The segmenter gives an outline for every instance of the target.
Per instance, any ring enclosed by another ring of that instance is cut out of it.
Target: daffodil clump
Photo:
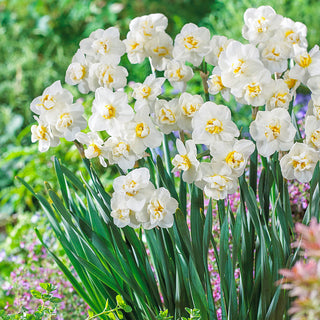
[[[221,307],[225,318],[238,312],[244,317],[250,314],[250,319],[270,318],[286,304],[275,287],[279,269],[294,262],[290,257],[293,222],[287,180],[294,179],[301,183],[310,183],[310,202],[303,222],[308,222],[312,216],[319,216],[319,181],[319,177],[320,125],[320,53],[318,45],[308,50],[306,25],[277,14],[270,6],[246,9],[242,31],[246,44],[218,35],[211,35],[208,29],[188,22],[174,40],[165,32],[169,21],[163,14],[152,14],[136,18],[131,21],[126,39],[121,40],[119,30],[114,27],[96,30],[80,42],[80,46],[66,72],[65,83],[79,87],[81,94],[90,94],[93,98],[91,112],[84,112],[84,106],[78,101],[74,103],[72,94],[57,81],[44,90],[43,94],[32,101],[31,108],[38,123],[32,126],[32,142],[39,142],[39,151],[44,152],[60,143],[61,138],[76,142],[93,182],[86,184],[85,196],[90,200],[80,203],[78,210],[62,177],[72,175],[66,168],[62,169],[56,164],[67,210],[73,213],[76,221],[93,216],[93,201],[99,202],[99,216],[86,222],[86,228],[79,222],[79,242],[91,240],[89,254],[79,260],[80,264],[95,251],[90,249],[102,244],[97,239],[107,228],[111,228],[105,243],[123,241],[118,251],[118,244],[109,251],[110,262],[96,263],[95,267],[101,271],[98,278],[111,288],[118,292],[118,280],[109,283],[103,276],[107,272],[111,276],[122,275],[121,286],[138,282],[142,291],[147,290],[142,280],[146,275],[153,289],[149,293],[149,300],[161,304],[154,285],[159,281],[165,304],[172,314],[183,314],[183,298],[188,299],[187,308],[192,302],[201,309],[203,319],[213,319],[210,282],[208,278],[206,252],[198,258],[197,253],[214,246],[221,279],[222,301]],[[305,137],[302,138],[293,109],[297,87],[305,85],[312,93],[304,124]],[[90,166],[89,159],[97,158],[103,167],[115,165],[121,175],[113,180],[113,195],[106,193]],[[249,129],[250,137],[245,140],[227,104],[232,96],[244,108],[252,108],[252,119]],[[147,58],[150,63],[150,74],[146,74],[143,83],[127,84],[128,70],[120,65],[121,57],[126,54],[130,64],[140,64]],[[203,196],[217,200],[221,233],[220,248],[216,249],[212,233],[210,213],[204,215]],[[146,267],[144,274],[139,273],[147,261],[142,253],[145,249],[142,234],[147,238],[153,260],[167,263],[165,267],[156,262],[155,269]],[[193,95],[188,90],[191,82],[199,71],[204,91]],[[226,198],[238,191],[240,181],[240,204],[234,213]],[[138,266],[134,280],[121,272],[133,267]],[[186,225],[189,198],[191,203],[191,232]],[[236,285],[233,281],[234,270],[240,270],[240,281]],[[138,297],[141,292],[136,297],[139,305],[146,313],[151,312]],[[63,223],[72,224],[65,211],[61,211]],[[140,228],[138,250],[133,229]],[[83,267],[97,274],[90,260]],[[73,175],[71,180],[82,191],[82,185]],[[86,202],[90,208],[86,216],[83,212]],[[263,168],[257,170],[258,154]],[[73,246],[73,242],[66,238],[63,244]],[[177,292],[168,284],[176,281]],[[250,165],[249,184],[245,171]],[[157,281],[150,276],[154,269],[157,276]],[[51,191],[53,203],[59,200]],[[50,214],[49,205],[40,199]],[[59,202],[54,208],[62,209],[63,205]],[[185,279],[180,275],[186,272],[190,275]],[[128,248],[132,240],[128,256],[124,248]],[[206,302],[200,299],[207,293]],[[268,293],[257,293],[260,289]],[[100,228],[95,229],[97,220]],[[74,249],[69,249],[70,256]]]
[[[137,160],[150,156],[150,149],[160,147],[165,135],[178,131],[181,138],[176,140],[177,154],[172,161],[175,170],[183,170],[182,179],[188,183],[195,183],[207,196],[217,200],[225,198],[236,191],[238,178],[242,175],[249,158],[256,147],[253,141],[238,138],[240,134],[237,124],[232,121],[229,106],[218,105],[212,101],[205,102],[200,95],[192,95],[186,91],[188,82],[195,75],[191,65],[198,67],[203,61],[214,67],[211,76],[206,79],[208,91],[212,96],[221,92],[223,98],[228,101],[231,94],[241,103],[255,107],[261,107],[250,127],[250,133],[261,156],[269,157],[276,152],[288,153],[281,158],[281,168],[283,176],[288,179],[296,179],[302,182],[310,181],[316,164],[319,159],[320,137],[320,56],[318,45],[308,52],[306,39],[307,29],[302,23],[280,16],[270,6],[263,6],[256,9],[248,9],[244,15],[243,37],[250,42],[246,44],[221,36],[210,36],[209,30],[191,23],[185,25],[174,41],[165,31],[169,20],[162,14],[153,14],[132,19],[126,40],[121,41],[118,28],[99,29],[80,42],[80,46],[66,72],[66,83],[78,86],[79,91],[86,94],[92,91],[95,97],[92,104],[91,116],[85,120],[83,105],[78,102],[74,103],[71,93],[62,87],[58,80],[31,103],[31,108],[39,125],[32,126],[32,142],[39,141],[39,151],[43,152],[59,144],[62,137],[69,141],[76,141],[87,146],[84,152],[88,159],[98,157],[102,166],[117,164],[124,172],[133,169]],[[306,118],[306,140],[294,143],[297,132],[288,109],[299,83],[308,86],[312,93],[312,98]],[[144,83],[135,83],[132,87],[131,96],[135,101],[133,105],[128,104],[128,94],[124,90],[127,84],[128,71],[119,65],[121,57],[126,53],[131,64],[141,63],[146,57],[150,59],[152,70],[163,71],[163,76],[157,77],[155,72],[146,76]],[[144,213],[140,214],[130,206],[130,197],[119,206],[116,200],[120,194],[114,192],[114,216],[119,226],[129,225],[137,226],[148,221],[148,228],[158,225],[148,220],[154,212],[145,217],[148,206],[144,202]],[[172,227],[173,220],[166,217],[175,211],[173,206],[171,212],[159,204],[156,216],[159,221],[168,220],[167,224],[160,223],[161,226]],[[169,100],[159,98],[166,80],[181,93]],[[197,160],[197,144],[205,145],[210,151],[211,162]],[[109,135],[105,141],[100,137],[99,132],[105,132]],[[148,171],[144,170],[144,178],[148,180]],[[90,132],[82,132],[88,125]],[[139,185],[133,178],[132,183]]]

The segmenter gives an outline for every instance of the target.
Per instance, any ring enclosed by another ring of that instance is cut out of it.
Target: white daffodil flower
[[[231,100],[230,99],[230,88],[224,86],[222,82],[221,75],[221,70],[219,67],[215,67],[213,70],[211,75],[208,80],[208,92],[213,95],[215,95],[219,93],[220,92],[223,98],[227,101]]]
[[[300,80],[302,83],[306,84],[309,78],[313,76],[320,75],[320,53],[319,48],[317,45],[312,48],[308,54],[307,50],[296,45],[294,47],[294,59],[296,63],[294,67],[290,70],[289,75],[292,78]]]
[[[280,41],[287,45],[291,52],[289,57],[294,57],[294,48],[293,50],[294,45],[297,45],[302,48],[306,49],[308,45],[306,37],[307,33],[307,28],[303,23],[299,22],[295,22],[289,18],[283,18],[280,25],[279,29],[277,31],[277,36],[279,37]]]
[[[277,14],[274,9],[269,6],[261,6],[257,8],[250,8],[245,11],[244,16],[244,20],[245,24],[242,30],[242,36],[250,42],[255,44],[267,41],[278,29],[283,19],[283,17]]]
[[[232,194],[236,192],[237,188],[237,181],[236,176],[232,175],[232,171],[230,167],[225,163],[222,162],[216,163],[212,161],[209,163],[204,162],[200,164],[201,180],[196,182],[196,184],[199,188],[203,189],[206,196],[215,200],[225,199],[228,194]]]
[[[115,27],[111,27],[105,30],[99,29],[95,31],[90,34],[89,38],[83,39],[80,43],[80,48],[86,55],[91,57],[97,62],[113,65],[118,65],[120,61],[121,56],[125,53],[125,47],[124,43],[120,39],[120,35],[119,30]]]
[[[136,153],[141,154],[148,148],[156,148],[160,146],[162,142],[163,138],[163,134],[158,130],[153,123],[149,115],[149,110],[147,106],[144,106],[135,114],[134,119],[126,124],[125,129],[125,136],[127,140],[132,148]]]
[[[74,141],[76,138],[76,134],[87,127],[87,120],[83,117],[84,111],[84,106],[80,103],[74,103],[74,104],[66,106],[64,110],[62,110],[54,117],[52,117],[50,122],[54,136],[63,137],[68,141]]]
[[[178,121],[178,125],[181,130],[187,130],[192,131],[192,120],[196,112],[200,109],[204,102],[201,96],[199,95],[192,95],[186,92],[182,93],[179,99],[178,105],[179,113]]]
[[[92,159],[93,158],[98,157],[101,165],[105,167],[107,167],[107,163],[105,162],[105,158],[107,158],[107,154],[106,149],[104,145],[104,142],[96,132],[90,132],[86,133],[80,132],[76,134],[76,140],[77,140],[81,143],[87,146],[87,149],[84,150],[85,157],[88,159]]]
[[[178,107],[178,99],[176,98],[169,101],[169,102],[163,99],[157,100],[155,104],[155,111],[154,118],[155,122],[159,127],[161,131],[165,134],[167,134],[171,133],[171,132],[179,129],[177,122],[180,115],[180,113]]]
[[[111,136],[106,140],[104,144],[106,152],[107,158],[110,164],[117,164],[123,171],[127,172],[128,170],[133,168],[135,163],[138,159],[142,158],[142,155],[139,155],[134,152],[129,144],[126,140],[121,137]]]
[[[180,91],[181,92],[185,91],[187,84],[188,81],[192,78],[194,74],[192,68],[188,66],[186,66],[183,62],[176,60],[171,60],[167,63],[164,74],[165,77],[175,89]]]
[[[172,39],[167,33],[163,32],[159,32],[154,35],[152,39],[145,44],[146,55],[150,57],[152,62],[152,66],[157,70],[162,71],[165,69],[167,63],[168,63],[169,59],[172,59],[173,41]]]
[[[226,164],[230,167],[232,171],[232,175],[236,177],[240,177],[244,172],[248,160],[250,156],[255,150],[255,146],[253,142],[249,140],[242,139],[240,140],[235,139],[230,142],[216,142],[210,146],[210,153],[213,158],[213,163],[220,163],[222,162]]]
[[[305,143],[310,146],[314,148],[318,151],[320,151],[320,120],[318,119],[313,115],[310,115],[306,117],[305,128],[305,135],[306,135],[305,139]]]
[[[291,121],[291,117],[287,110],[281,108],[277,108],[270,111],[258,111],[256,118],[250,125],[250,133],[252,137],[256,142],[258,153],[265,157],[271,156],[274,152],[279,151],[286,151],[290,149],[294,142],[294,137],[296,133],[296,130]]]
[[[127,69],[121,66],[114,66],[102,63],[95,63],[90,66],[89,75],[89,87],[91,91],[95,91],[98,87],[104,87],[110,89],[114,89],[116,90],[124,87],[127,83],[127,79],[128,73]]]
[[[134,211],[128,207],[126,201],[124,201],[123,196],[123,195],[118,193],[114,193],[112,196],[111,201],[111,208],[112,210],[110,215],[112,216],[114,220],[113,219],[114,224],[120,228],[122,228],[126,226],[129,226],[133,228],[138,228],[142,222],[137,220],[135,211]]]
[[[85,57],[83,52],[79,49],[78,49],[76,53],[72,58],[72,62],[69,66],[66,72],[65,81],[67,84],[74,85],[78,85],[78,88],[81,93],[86,94],[90,91],[88,81],[89,77],[89,73],[90,63]]]
[[[60,81],[56,81],[50,86],[45,89],[42,95],[36,98],[31,102],[30,107],[31,111],[38,115],[41,115],[45,121],[49,120],[52,115],[61,110],[67,105],[71,105],[73,102],[73,97],[71,93],[67,90],[62,87]]]
[[[238,137],[240,133],[235,123],[231,122],[231,113],[228,107],[223,105],[217,105],[212,102],[205,102],[202,106],[198,112],[194,116],[192,122],[193,131],[192,134],[192,138],[195,143],[199,143],[203,144],[210,145],[217,141],[232,141],[236,137]]]
[[[158,32],[162,32],[166,29],[168,24],[168,20],[167,17],[162,14],[158,13],[154,14],[146,15],[140,17],[134,18],[131,22],[130,21],[129,28],[131,32],[137,34],[142,40],[146,41],[154,36],[154,34]]]
[[[131,211],[139,213],[140,219],[144,216],[140,213],[145,209],[145,205],[155,189],[153,185],[150,181],[150,174],[148,168],[138,168],[140,169],[135,169],[126,175],[123,175],[114,179],[113,186],[115,193],[112,195],[120,195],[122,198],[122,202],[126,203],[126,207],[130,209]],[[147,219],[143,219],[143,221],[147,221]]]
[[[41,152],[47,152],[50,147],[54,147],[58,145],[59,145],[60,141],[59,138],[58,138],[53,135],[49,124],[44,121],[40,118],[34,116],[34,118],[38,123],[38,125],[32,125],[31,128],[31,132],[32,134],[31,139],[32,143],[39,142],[38,149]]]
[[[177,150],[179,154],[178,154],[173,158],[172,163],[174,167],[171,172],[179,171],[183,171],[182,177],[183,181],[190,184],[197,180],[199,180],[200,176],[199,167],[200,163],[197,159],[197,151],[195,143],[191,140],[186,141],[185,146],[180,139],[176,139],[176,144]]]
[[[157,96],[161,94],[162,90],[162,86],[165,80],[165,78],[163,77],[157,78],[152,74],[148,76],[147,76],[143,83],[135,83],[132,87],[133,90],[132,97],[138,101],[135,104],[135,110],[137,111],[142,107],[146,105],[148,105],[151,111],[153,112],[154,108],[154,104],[157,98]]]
[[[221,54],[224,51],[231,40],[224,36],[222,36],[214,35],[210,41],[209,46],[210,44],[210,49],[209,53],[205,56],[205,61],[209,64],[216,66],[218,65],[218,61]]]
[[[319,153],[313,148],[303,143],[295,143],[291,149],[289,153],[282,157],[280,164],[283,177],[287,179],[296,179],[302,183],[308,182],[311,180],[316,164],[319,159]]]
[[[278,79],[276,80],[272,80],[272,87],[271,91],[272,91],[270,98],[267,100],[266,107],[267,110],[271,110],[275,108],[282,108],[287,109],[289,108],[289,104],[292,99],[292,94],[291,96],[290,91],[287,85],[283,79]]]
[[[144,42],[139,35],[140,34],[134,33],[136,32],[129,31],[127,35],[127,38],[123,41],[126,47],[127,56],[131,64],[133,64],[142,63],[143,61],[146,57],[146,53],[144,49]]]
[[[272,73],[282,73],[287,70],[288,66],[288,59],[290,56],[290,51],[285,43],[281,42],[279,38],[275,36],[270,39],[266,42],[259,44],[258,48],[261,56],[261,60],[266,68]]]
[[[195,66],[199,66],[204,58],[210,51],[210,33],[208,29],[204,27],[199,27],[192,23],[187,23],[189,24],[184,25],[180,33],[176,36],[174,44],[173,53],[173,57],[177,60],[183,61],[187,61],[191,63]]]
[[[178,207],[178,203],[176,199],[172,198],[168,190],[162,187],[155,190],[151,196],[149,201],[147,205],[147,212],[149,216],[149,220],[141,225],[146,229],[150,229],[154,228],[158,226],[162,228],[169,228],[173,226],[174,219],[173,215],[176,211]]]
[[[92,105],[92,115],[89,119],[88,123],[91,131],[106,131],[110,135],[116,135],[118,123],[128,122],[133,119],[134,113],[132,108],[128,103],[128,98],[126,93],[120,91],[114,92],[109,89],[105,88],[98,88],[95,93],[95,98]]]
[[[290,70],[287,70],[283,75],[283,79],[284,81],[288,87],[292,96],[295,94],[296,90],[300,85],[300,81],[297,79],[291,78],[289,74]]]
[[[241,87],[248,82],[248,78],[258,74],[264,69],[263,63],[259,60],[259,51],[254,45],[250,44],[245,45],[237,41],[231,41],[226,48],[221,54],[219,58],[218,64],[221,70],[221,77],[223,85],[227,87],[232,88],[235,86]]]

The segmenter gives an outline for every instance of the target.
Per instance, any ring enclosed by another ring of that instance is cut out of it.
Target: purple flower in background
[[[305,116],[306,113],[308,109],[308,104],[311,98],[310,94],[306,94],[308,95],[298,93],[293,103],[293,106],[301,105],[302,106],[296,114],[297,120],[302,120]]]

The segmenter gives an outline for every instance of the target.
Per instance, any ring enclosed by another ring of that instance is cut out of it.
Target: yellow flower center
[[[91,147],[92,147],[94,151],[95,154],[97,154],[97,156],[101,155],[101,149],[94,143],[93,143],[88,146]]]
[[[124,185],[123,184],[123,188],[128,196],[133,196],[137,194],[138,192],[138,190],[135,190],[135,187],[137,183],[133,180],[130,181]]]
[[[266,127],[265,134],[266,138],[276,139],[280,134],[281,125],[277,122],[271,124]],[[272,133],[272,137],[271,135]]]
[[[231,151],[227,156],[225,160],[230,167],[234,168],[238,168],[244,161],[243,154],[240,153],[236,151]]]
[[[113,149],[113,155],[116,157],[120,157],[126,155],[127,155],[130,150],[130,148],[128,144],[124,142],[119,142]]]
[[[182,110],[184,114],[185,115],[189,117],[193,116],[194,113],[199,110],[200,106],[200,104],[196,103],[197,104],[188,103],[182,106]]]
[[[185,76],[181,74],[181,70],[179,67],[175,72],[176,77],[178,77],[181,81],[184,77]]]
[[[265,17],[262,16],[261,18],[257,20],[258,27],[257,29],[258,33],[262,33],[264,30],[263,26],[263,22],[266,20]]]
[[[186,171],[187,170],[191,167],[191,163],[187,155],[176,155],[172,162],[175,167],[177,167],[178,170],[182,170]]]
[[[161,108],[159,114],[159,119],[161,123],[165,123],[172,124],[176,122],[175,114],[174,114],[172,110],[165,108]]]
[[[73,121],[73,119],[70,113],[64,113],[60,115],[57,125],[58,127],[62,127],[66,128],[72,125]]]
[[[141,138],[144,138],[150,134],[150,128],[144,123],[142,122],[137,124],[135,129],[136,133],[137,136]]]
[[[160,219],[163,214],[164,208],[159,201],[160,200],[154,200],[150,202],[149,209],[152,213],[156,219]]]
[[[146,98],[150,96],[151,92],[151,88],[147,85],[143,85],[141,89],[141,93],[143,98]]]
[[[116,111],[114,107],[111,105],[105,105],[104,115],[103,113],[102,117],[104,117],[102,118],[109,119],[115,116]]]
[[[247,94],[250,96],[248,97],[254,98],[260,95],[262,90],[261,89],[260,85],[253,82],[254,83],[249,84],[247,87]]]
[[[238,59],[238,61],[232,64],[233,72],[236,75],[244,73],[243,66],[244,68],[244,60],[242,59]]]
[[[298,80],[290,78],[285,79],[284,81],[290,90],[291,89],[296,85],[296,84]]]
[[[307,53],[303,55],[300,55],[298,63],[300,67],[305,68],[306,68],[311,64],[312,60],[312,59],[308,53]]]
[[[185,48],[189,50],[196,49],[198,48],[198,43],[199,43],[197,39],[196,38],[192,36],[189,36],[184,38],[184,44]]]
[[[53,96],[46,94],[46,95],[41,97],[41,103],[36,105],[43,107],[46,110],[50,110],[54,108],[56,102]]]
[[[130,45],[131,46],[131,50],[135,50],[139,45],[139,43],[137,42],[135,42]]]
[[[40,124],[37,128],[37,135],[39,140],[47,140],[47,136],[48,132],[46,127],[41,125]]]
[[[159,47],[157,47],[152,50],[160,57],[164,57],[169,55],[169,51],[167,47],[163,46]]]
[[[316,129],[318,130],[315,130],[312,134],[310,139],[313,144],[316,148],[319,148],[320,146],[320,129]]]
[[[217,89],[215,90],[221,91],[224,87],[224,85],[222,83],[221,76],[217,75],[213,75],[211,79],[211,84]]]
[[[309,169],[311,168],[310,161],[306,156],[304,151],[301,155],[295,156],[292,157],[291,163],[293,166],[295,170],[300,171],[304,171],[305,169]]]
[[[218,134],[222,132],[223,130],[223,126],[222,122],[218,119],[212,118],[214,119],[209,120],[206,125],[205,130],[211,134]]]

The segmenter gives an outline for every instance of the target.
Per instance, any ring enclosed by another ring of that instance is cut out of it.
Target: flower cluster
[[[220,94],[227,101],[231,93],[239,103],[252,106],[254,118],[250,126],[250,133],[261,156],[268,157],[279,151],[282,157],[280,164],[283,176],[288,179],[296,179],[302,182],[310,181],[319,158],[320,142],[320,67],[320,54],[317,46],[307,52],[306,25],[278,15],[270,6],[263,6],[256,9],[252,8],[245,11],[242,35],[250,44],[244,44],[222,36],[211,36],[208,29],[189,23],[184,26],[174,40],[165,32],[168,22],[163,14],[153,14],[136,18],[131,21],[126,39],[121,42],[117,28],[99,29],[83,40],[66,73],[66,82],[79,88],[82,93],[95,92],[88,124],[90,131],[79,132],[87,127],[83,115],[83,107],[78,103],[72,104],[72,95],[57,82],[45,90],[42,96],[35,99],[30,107],[38,116],[39,126],[32,126],[32,141],[39,141],[39,151],[45,151],[51,146],[57,145],[61,136],[70,141],[75,140],[86,146],[84,154],[87,159],[98,158],[103,166],[117,164],[125,173],[134,168],[137,160],[150,156],[150,149],[160,147],[164,136],[179,131],[180,139],[176,139],[177,154],[172,159],[173,171],[183,171],[182,178],[186,183],[195,183],[207,196],[219,200],[236,191],[238,178],[242,175],[249,158],[256,146],[251,140],[239,139],[240,131],[231,118],[231,111],[227,106],[204,100],[201,96],[185,92],[188,82],[194,75],[191,63],[196,71],[200,65],[208,65],[212,71],[211,75],[205,73],[206,68],[202,68],[202,76],[205,89],[212,95]],[[300,81],[312,90],[312,99],[307,115],[305,127],[306,137],[297,141],[297,130],[292,121],[292,102]],[[125,68],[119,66],[121,56],[126,53],[131,64],[141,63],[146,57],[150,60],[152,73],[146,77],[143,83],[135,83],[128,87],[126,78],[128,74]],[[139,213],[145,203],[134,209],[135,214],[130,215],[123,203],[118,209],[114,199],[114,216],[121,216],[121,224],[136,226],[141,224],[148,227],[157,225],[148,221],[149,217]],[[162,99],[163,85],[166,80],[179,91],[179,95],[170,99]],[[199,157],[197,145],[201,145],[210,151],[211,162]],[[120,199],[120,194],[116,190],[115,197]]]
[[[280,282],[283,288],[290,290],[290,295],[295,297],[293,304],[289,311],[292,315],[292,319],[318,319],[320,316],[320,260],[320,235],[319,237],[320,226],[317,222],[316,218],[312,217],[309,227],[299,223],[296,224],[296,232],[301,236],[300,240],[296,241],[295,245],[300,246],[304,250],[302,254],[308,257],[307,261],[300,260],[290,269],[283,269],[279,271],[284,277]]]
[[[178,204],[177,200],[171,197],[169,191],[162,187],[158,189],[155,189],[154,185],[149,181],[150,175],[147,168],[141,168],[130,171],[130,173],[125,176],[121,176],[115,179],[113,184],[114,190],[111,201],[111,206],[112,210],[111,215],[114,219],[114,223],[119,227],[130,226],[136,228],[141,225],[146,229],[150,229],[158,226],[164,228],[172,227],[173,223],[173,215],[178,208]]]

